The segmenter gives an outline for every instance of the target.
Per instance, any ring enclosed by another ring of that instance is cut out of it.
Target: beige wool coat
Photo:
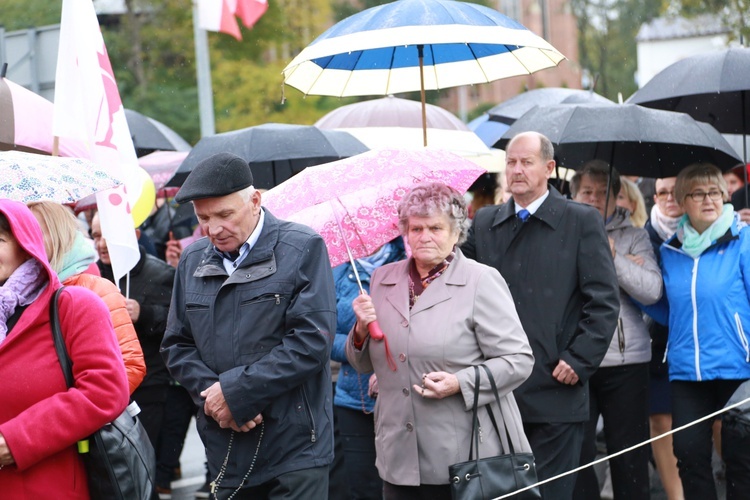
[[[374,409],[377,457],[376,464],[382,479],[396,485],[449,484],[448,465],[468,460],[470,441],[475,365],[486,364],[493,374],[501,397],[501,407],[497,408],[485,370],[481,370],[479,406],[490,404],[498,422],[506,421],[515,451],[531,451],[524,433],[519,411],[512,393],[530,374],[533,366],[533,355],[505,281],[496,270],[467,258],[457,249],[457,255],[444,274],[430,284],[410,311],[408,293],[408,271],[411,260],[397,262],[377,269],[372,276],[370,291],[380,326],[386,335],[398,370],[392,371],[387,365],[383,342],[368,338],[360,351],[354,348],[352,331],[347,342],[347,359],[360,372],[375,371],[378,377],[379,395]],[[421,384],[422,373],[442,371],[456,374],[461,392],[443,399],[422,398],[411,386]],[[499,455],[504,452],[485,408],[479,409],[481,431],[480,457]]]

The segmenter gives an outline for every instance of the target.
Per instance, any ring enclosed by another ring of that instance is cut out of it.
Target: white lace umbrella
[[[109,173],[89,160],[77,158],[48,156],[16,151],[0,151],[0,197],[27,203],[46,200],[66,204],[73,203],[93,193],[115,187],[121,184],[121,180],[115,178]]]

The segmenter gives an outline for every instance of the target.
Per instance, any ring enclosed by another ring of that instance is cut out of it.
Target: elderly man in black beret
[[[198,412],[197,427],[205,446],[215,498],[326,498],[329,464],[333,459],[330,354],[332,336],[336,327],[336,305],[333,278],[323,238],[306,226],[277,219],[261,206],[261,195],[253,186],[253,177],[247,162],[234,155],[221,152],[196,165],[175,198],[179,202],[193,201],[198,221],[207,237],[185,248],[177,268],[167,328],[161,350],[172,376],[188,390],[203,410]]]

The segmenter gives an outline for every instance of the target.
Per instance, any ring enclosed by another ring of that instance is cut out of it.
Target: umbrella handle
[[[372,339],[377,340],[381,340],[384,338],[384,334],[379,325],[377,320],[370,322],[367,326],[368,330]]]

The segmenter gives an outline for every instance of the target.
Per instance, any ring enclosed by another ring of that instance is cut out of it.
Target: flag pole
[[[199,10],[197,0],[193,0],[193,14],[194,40],[196,56],[197,87],[198,91],[199,109],[201,132],[201,137],[211,136],[215,134],[215,124],[212,91],[212,86],[210,60],[207,31],[200,27],[199,18]]]

